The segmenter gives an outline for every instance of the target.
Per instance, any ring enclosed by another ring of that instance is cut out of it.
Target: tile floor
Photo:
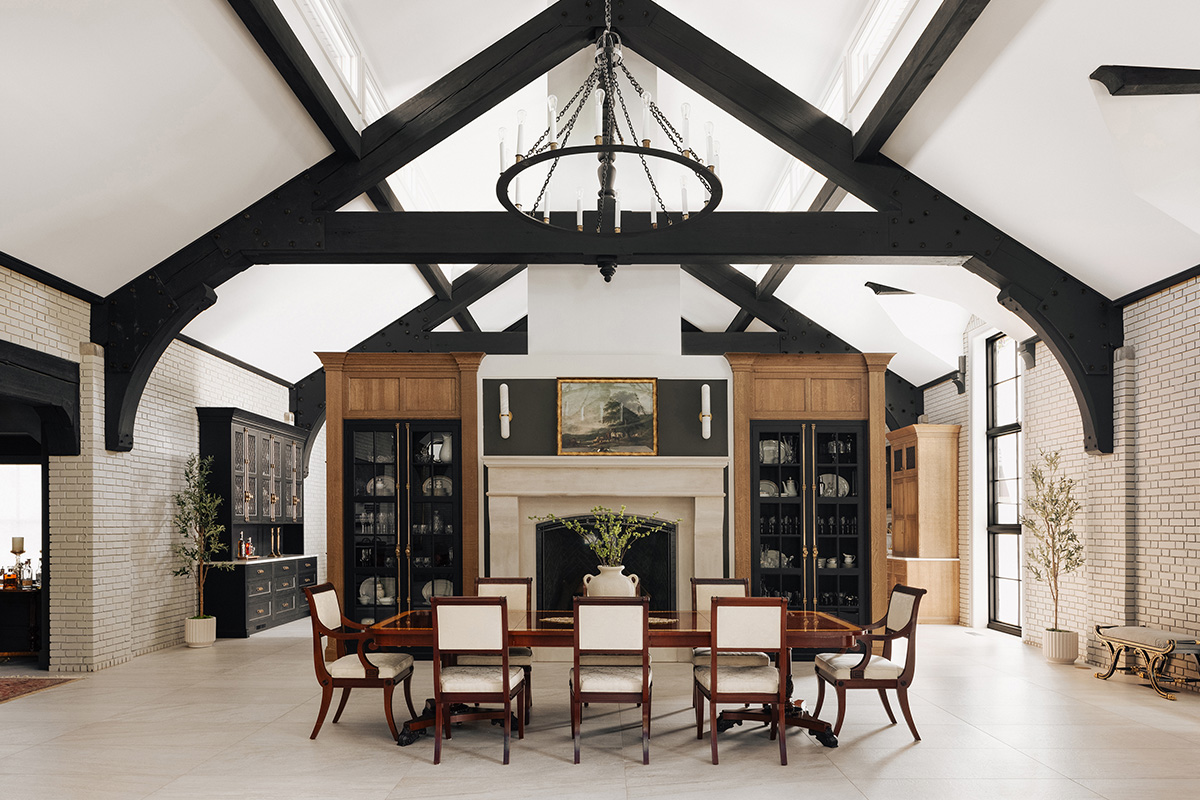
[[[390,742],[378,691],[358,690],[337,726],[327,721],[317,741],[308,740],[320,698],[312,667],[309,623],[304,620],[242,640],[221,640],[209,651],[178,648],[157,652],[47,691],[0,705],[0,795],[28,800],[71,798],[286,798],[374,800],[417,797],[544,798],[744,797],[779,790],[783,797],[840,798],[1163,798],[1187,795],[1200,777],[1200,695],[1185,692],[1169,703],[1133,678],[1118,675],[1104,683],[1093,678],[1094,668],[1048,666],[1039,651],[1003,634],[943,626],[921,626],[918,677],[912,693],[912,709],[924,740],[914,745],[904,724],[890,725],[874,693],[852,693],[840,747],[828,750],[800,731],[789,735],[789,767],[779,766],[777,747],[760,727],[739,727],[721,736],[721,765],[710,764],[708,744],[695,739],[687,665],[657,664],[650,766],[640,764],[639,710],[630,707],[594,706],[585,713],[581,766],[573,766],[564,663],[537,665],[534,716],[524,741],[513,741],[511,766],[502,767],[500,730],[483,722],[462,726],[444,746],[443,765],[433,766],[431,738],[401,749]],[[428,663],[419,665],[413,688],[418,707],[431,690]],[[815,698],[815,678],[799,665],[796,696]],[[28,663],[0,664],[0,674],[28,674]]]

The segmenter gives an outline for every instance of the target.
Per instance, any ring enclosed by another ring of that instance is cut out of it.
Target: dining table
[[[864,633],[862,626],[822,612],[803,610],[789,610],[787,622],[787,647],[834,651],[848,649],[854,645],[856,635]],[[573,615],[571,611],[540,610],[536,611],[512,611],[508,613],[509,646],[573,648],[574,644]],[[680,648],[705,647],[711,644],[710,613],[705,611],[651,611],[649,619],[649,643],[651,648]],[[434,643],[432,613],[428,607],[406,611],[370,626],[368,649],[395,648],[432,648]],[[837,742],[831,724],[810,715],[801,704],[792,703],[786,710],[786,724],[809,730],[820,743],[827,747],[837,747]],[[425,707],[419,716],[404,724],[398,743],[403,747],[413,743],[433,722],[434,702],[427,699]],[[770,722],[769,709],[744,708],[722,712],[717,724],[719,732],[745,720]]]

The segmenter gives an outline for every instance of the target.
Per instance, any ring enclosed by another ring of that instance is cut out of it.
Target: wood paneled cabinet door
[[[752,589],[757,595],[786,597],[791,608],[824,611],[855,622],[870,621],[870,563],[868,497],[869,490],[866,431],[864,422],[762,422],[751,422],[752,506]]]
[[[889,432],[887,438],[891,448],[892,515],[893,519],[892,552],[894,556],[929,558],[958,558],[958,425],[917,424]]]

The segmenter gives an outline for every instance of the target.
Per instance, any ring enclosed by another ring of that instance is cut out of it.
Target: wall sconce
[[[509,438],[510,434],[510,424],[513,417],[510,410],[509,399],[509,389],[506,383],[499,386],[500,410],[499,416],[500,422],[500,434],[503,439]]]
[[[701,422],[701,434],[703,439],[709,439],[711,435],[711,424],[712,418],[711,409],[710,386],[704,383],[701,388],[701,411],[699,418]]]

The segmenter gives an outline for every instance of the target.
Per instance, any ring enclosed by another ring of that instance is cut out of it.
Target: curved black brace
[[[0,341],[0,401],[8,401],[32,409],[38,417],[45,447],[49,455],[79,455],[81,442],[80,435],[79,365],[75,362],[37,351],[10,342]]]

